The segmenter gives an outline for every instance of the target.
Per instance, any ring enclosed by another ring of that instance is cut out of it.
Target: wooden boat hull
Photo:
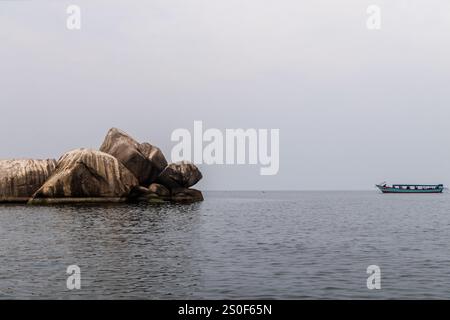
[[[398,193],[402,194],[409,193],[407,194],[414,193],[441,193],[443,192],[443,188],[428,189],[404,189],[388,187],[378,186],[377,184],[377,188],[383,193]]]

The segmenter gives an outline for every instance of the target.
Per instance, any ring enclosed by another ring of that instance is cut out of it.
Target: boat
[[[442,193],[444,188],[443,184],[427,185],[429,184],[394,184],[390,186],[385,183],[377,184],[376,183],[376,187],[383,193]]]

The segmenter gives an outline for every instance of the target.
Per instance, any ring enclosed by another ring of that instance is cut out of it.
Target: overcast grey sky
[[[115,126],[128,132],[138,139],[160,146],[168,157],[175,143],[170,141],[171,132],[177,128],[193,129],[193,120],[202,120],[206,128],[280,128],[280,170],[277,176],[259,176],[259,166],[200,166],[205,176],[198,188],[226,190],[261,189],[269,190],[340,189],[371,189],[374,183],[386,180],[392,182],[444,183],[450,186],[450,2],[446,0],[332,1],[268,0],[174,0],[118,1],[87,0],[59,1],[32,0],[28,1],[0,1],[0,158],[58,157],[64,152],[77,147],[99,147],[108,128]],[[79,32],[66,30],[66,7],[71,4],[80,5],[82,12],[82,28]],[[371,31],[366,28],[367,7],[372,4],[379,5],[382,11],[381,30]]]

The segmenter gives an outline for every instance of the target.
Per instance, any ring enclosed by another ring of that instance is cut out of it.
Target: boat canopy
[[[425,187],[433,187],[444,186],[441,184],[430,185],[422,184],[394,184],[391,186],[396,187],[394,186],[403,187],[414,187],[412,186],[416,187],[418,186]]]

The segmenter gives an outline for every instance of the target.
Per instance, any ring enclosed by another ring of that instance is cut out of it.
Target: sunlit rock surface
[[[56,166],[56,160],[52,159],[44,160],[37,160],[25,159],[23,160],[0,160],[0,202],[26,202],[41,186],[53,172]]]
[[[88,149],[77,149],[64,154],[60,159],[53,174],[39,189],[34,195],[30,203],[48,203],[71,202],[118,202],[126,200],[132,188],[138,185],[138,181],[134,175],[122,164],[114,157],[110,155],[96,150]]]

